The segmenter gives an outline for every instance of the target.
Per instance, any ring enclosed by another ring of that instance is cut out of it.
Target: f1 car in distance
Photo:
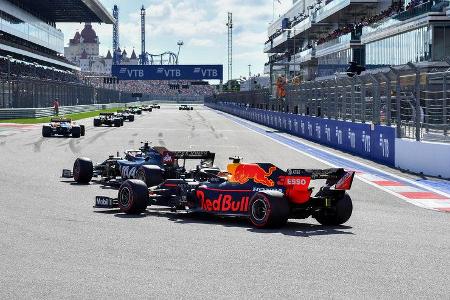
[[[131,114],[124,110],[117,110],[116,116],[124,120],[124,121],[126,120],[130,122],[134,122],[135,118],[136,117],[132,114]]]
[[[94,127],[99,127],[103,125],[118,127],[123,126],[123,119],[115,114],[116,113],[100,113],[99,117],[95,117],[93,123]]]
[[[139,108],[143,111],[152,112],[153,108],[151,105],[143,105]]]
[[[160,184],[164,179],[171,178],[179,178],[187,175],[192,172],[186,172],[185,165],[186,160],[201,160],[200,165],[205,169],[220,171],[213,166],[215,154],[208,151],[169,151],[163,147],[151,147],[147,141],[139,150],[131,150],[125,151],[125,157],[110,155],[103,163],[93,164],[92,160],[87,158],[78,158],[74,163],[73,170],[63,170],[63,177],[68,178],[73,177],[76,182],[81,183],[89,183],[93,177],[100,177],[100,182],[119,186],[125,179],[140,179],[150,186]],[[183,160],[183,165],[178,164],[178,160]]]
[[[194,178],[168,179],[156,186],[148,188],[144,182],[137,180],[127,180],[120,186],[117,199],[101,196],[96,196],[95,208],[118,208],[126,214],[139,214],[144,212],[149,205],[167,206],[173,211],[182,210],[190,212],[210,213],[225,216],[237,216],[249,218],[253,226],[260,228],[273,227],[281,227],[290,219],[305,219],[312,216],[322,225],[340,225],[348,221],[351,216],[353,207],[351,199],[347,192],[351,188],[355,172],[339,169],[310,170],[304,169],[289,169],[285,171],[269,163],[241,163],[240,158],[234,157],[232,163],[228,165],[227,172],[220,172],[205,170],[199,170]],[[324,185],[313,195],[314,189],[310,186],[311,180],[325,180]]]
[[[85,125],[80,125],[68,118],[52,118],[48,124],[44,124],[42,128],[42,137],[50,137],[54,135],[71,136],[75,138],[78,138],[85,135]]]
[[[158,103],[155,103],[151,104],[151,107],[154,109],[160,109],[161,108],[159,104]]]
[[[134,114],[141,115],[142,113],[142,109],[140,107],[134,106],[130,106],[132,107],[129,107],[127,111],[132,114]]]
[[[192,106],[184,105],[180,105],[179,108],[179,110],[193,110],[193,107]]]

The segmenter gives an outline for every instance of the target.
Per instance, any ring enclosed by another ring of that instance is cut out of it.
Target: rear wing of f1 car
[[[352,185],[355,173],[354,171],[347,171],[342,168],[332,168],[330,169],[289,169],[286,171],[289,176],[304,176],[309,177],[313,180],[318,180],[322,179],[326,180],[326,185],[332,187],[337,190],[349,190]]]
[[[197,159],[202,161],[202,165],[203,164],[213,165],[215,158],[215,153],[213,153],[209,151],[164,151],[162,155],[163,157],[163,162],[169,164],[173,163],[175,160],[180,159],[184,161],[189,160],[193,160]]]

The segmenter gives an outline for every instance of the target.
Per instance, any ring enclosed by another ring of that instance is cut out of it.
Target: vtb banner
[[[112,76],[116,77],[120,80],[223,80],[223,65],[112,65]]]

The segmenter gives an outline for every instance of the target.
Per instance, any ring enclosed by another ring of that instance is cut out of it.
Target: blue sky
[[[147,42],[146,47],[148,52],[158,54],[168,50],[176,52],[178,40],[183,40],[184,44],[180,57],[180,64],[223,64],[225,75],[227,72],[227,11],[233,12],[234,26],[234,34],[233,77],[248,76],[248,64],[252,64],[252,73],[263,73],[264,64],[267,60],[267,56],[263,52],[263,45],[267,37],[267,27],[272,18],[272,0],[220,0],[216,1],[198,0],[144,0],[140,1],[118,0],[100,0],[110,11],[115,3],[120,8],[120,45],[130,54],[134,46],[136,53],[140,52],[140,8],[143,4],[147,10],[146,28]],[[100,50],[101,54],[106,54],[107,50],[112,48],[112,25],[105,25],[93,24],[100,39],[101,46]],[[81,30],[84,24],[56,24],[65,33],[65,44],[72,37],[77,29]],[[275,1],[276,15],[285,11],[291,4],[293,0],[281,0],[281,4]]]

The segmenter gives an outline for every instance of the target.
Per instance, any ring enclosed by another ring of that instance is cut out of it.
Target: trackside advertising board
[[[116,77],[120,80],[223,80],[223,65],[112,65],[112,76]]]
[[[209,107],[229,113],[248,120],[316,142],[337,149],[341,150],[391,166],[395,166],[395,139],[396,137],[395,128],[386,126],[347,122],[348,121],[333,120],[287,113],[248,108],[234,105],[204,103]]]

